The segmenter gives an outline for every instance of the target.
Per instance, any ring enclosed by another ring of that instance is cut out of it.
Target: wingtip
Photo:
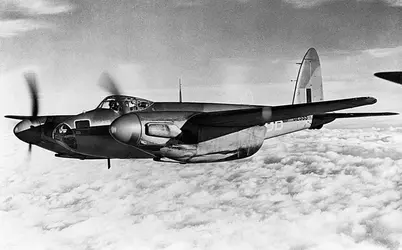
[[[378,116],[388,116],[399,115],[399,113],[395,112],[381,112],[376,114],[378,114]]]
[[[377,99],[373,97],[367,97],[365,98],[368,104],[375,104],[377,101]]]
[[[14,119],[21,120],[28,119],[32,118],[32,116],[28,116],[14,115],[6,115],[3,117],[10,119]]]
[[[388,80],[387,77],[388,79],[387,75],[388,76],[394,72],[377,72],[373,74],[375,75],[373,76],[375,76],[382,79],[387,80]]]

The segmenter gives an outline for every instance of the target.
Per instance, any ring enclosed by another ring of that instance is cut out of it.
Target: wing
[[[203,113],[196,114],[188,120],[188,123],[203,126],[228,127],[248,127],[258,125],[262,125],[268,122],[283,120],[304,116],[320,114],[333,111],[351,108],[360,106],[369,105],[376,103],[376,99],[371,97],[361,97],[357,98],[343,99],[338,100],[319,102],[291,105],[275,106],[271,107],[267,106],[240,110],[223,111]]]
[[[30,119],[34,117],[32,116],[28,116],[12,115],[6,115],[5,118],[14,119],[21,120]]]
[[[374,74],[377,77],[393,82],[400,84],[402,84],[402,71],[397,71],[393,72],[378,72]]]
[[[21,120],[30,119],[35,118],[33,119],[46,118],[51,118],[56,119],[61,122],[61,121],[73,116],[74,115],[58,115],[40,116],[35,116],[37,117],[32,116],[14,115],[6,115],[5,118]]]

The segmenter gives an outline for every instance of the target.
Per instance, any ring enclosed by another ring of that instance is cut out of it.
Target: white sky
[[[6,96],[1,99],[0,114],[30,114],[30,102],[27,88],[22,79],[22,72],[33,68],[39,75],[41,95],[41,105],[40,114],[75,113],[95,107],[106,94],[96,86],[101,72],[107,70],[116,77],[125,93],[157,101],[177,101],[177,79],[182,76],[184,101],[246,103],[271,105],[288,104],[292,99],[293,84],[289,81],[296,78],[298,67],[295,63],[300,61],[308,48],[315,47],[320,55],[324,82],[324,94],[326,99],[346,98],[356,96],[375,96],[379,103],[356,111],[391,111],[402,112],[401,100],[402,88],[372,76],[377,71],[402,70],[402,19],[400,1],[366,1],[362,0],[340,1],[322,0],[310,1],[278,0],[268,1],[246,0],[189,0],[147,1],[143,0],[97,1],[0,0],[0,83]],[[354,119],[336,123],[371,127],[379,123],[395,125],[400,125],[402,120],[398,116],[389,118]]]

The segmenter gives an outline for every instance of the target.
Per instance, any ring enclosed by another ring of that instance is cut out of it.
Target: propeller
[[[39,108],[37,80],[37,77],[35,73],[33,72],[28,72],[24,74],[24,77],[28,85],[30,93],[32,104],[32,110],[30,119],[31,121],[37,117],[38,116]],[[32,145],[30,142],[28,149],[29,156],[31,155],[32,149]]]
[[[28,84],[30,92],[32,103],[32,110],[31,114],[32,118],[36,118],[38,114],[39,110],[38,93],[37,82],[37,78],[35,73],[33,72],[28,72],[24,74],[25,79]]]
[[[99,86],[105,90],[113,95],[121,96],[121,92],[116,83],[116,82],[110,74],[106,72],[103,72],[100,77],[99,84]],[[118,103],[121,108],[121,110],[120,112],[124,114],[127,111],[123,108],[125,107],[122,99],[120,98],[116,98],[116,99]]]
[[[112,94],[113,95],[122,95],[119,93],[121,93],[117,86],[114,79],[111,76],[111,75],[106,72],[103,72],[101,75],[99,83],[99,87],[100,86],[108,92]]]

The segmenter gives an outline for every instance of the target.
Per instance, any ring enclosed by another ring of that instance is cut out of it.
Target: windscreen
[[[148,108],[152,103],[151,101],[140,98],[133,97],[127,96],[111,96],[106,98],[101,102],[97,108],[100,109],[111,109],[115,111],[120,111],[124,108],[124,109],[130,111],[130,112],[143,110]],[[124,107],[119,107],[122,105],[124,105]]]

